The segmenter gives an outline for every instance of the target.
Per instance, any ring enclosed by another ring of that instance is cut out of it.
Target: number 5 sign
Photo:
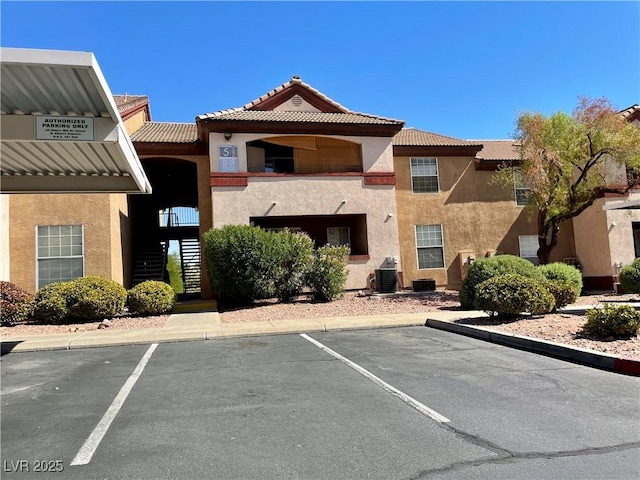
[[[219,172],[238,172],[238,166],[237,145],[219,145]]]

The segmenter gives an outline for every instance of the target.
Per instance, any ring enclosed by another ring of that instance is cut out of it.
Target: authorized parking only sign
[[[94,117],[65,116],[43,115],[35,115],[36,127],[36,140],[51,140],[94,141]]]

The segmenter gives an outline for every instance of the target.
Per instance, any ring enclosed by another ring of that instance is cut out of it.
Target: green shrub
[[[627,305],[620,305],[618,306],[608,305],[601,309],[590,309],[586,311],[587,321],[583,327],[584,332],[600,337],[630,337],[636,335],[640,329],[640,312],[631,306]]]
[[[464,280],[461,287],[459,296],[462,308],[466,310],[473,309],[476,292],[476,287],[481,283],[495,276],[505,274],[518,274],[527,277],[534,277],[538,275],[535,266],[530,262],[522,258],[511,255],[500,255],[492,257],[477,259],[470,267]]]
[[[0,325],[5,326],[10,326],[25,322],[31,317],[33,309],[33,296],[25,290],[10,282],[4,281],[0,281]]]
[[[89,276],[76,279],[70,282],[66,290],[66,298],[68,310],[68,317],[81,320],[96,320],[111,317],[120,312],[124,308],[127,295],[126,289],[121,285],[114,281],[100,276]]]
[[[552,283],[560,285],[559,289],[564,291],[568,287],[572,288],[576,297],[572,299],[570,294],[562,295],[556,298],[556,309],[576,301],[581,292],[583,287],[583,282],[582,273],[576,267],[560,262],[556,262],[550,264],[538,266],[536,269],[541,275]],[[566,301],[569,303],[564,303]]]
[[[170,311],[174,308],[176,294],[174,290],[170,285],[163,282],[150,280],[139,284],[134,287],[127,292],[127,305],[129,312],[135,315],[159,315]]]
[[[213,229],[204,234],[205,253],[208,275],[218,301],[222,305],[248,305],[257,299],[275,297],[275,278],[279,256],[276,252],[277,234],[251,225],[228,225],[221,228]]]
[[[346,263],[349,253],[349,249],[346,245],[338,247],[329,245],[321,246],[316,252],[310,274],[309,272],[307,283],[311,290],[312,299],[315,301],[333,301],[340,297],[344,292],[344,288],[348,275],[346,268]]]
[[[182,278],[182,272],[180,258],[178,253],[172,253],[168,255],[167,262],[167,270],[169,274],[169,278],[170,284],[177,295],[183,293],[184,289]]]
[[[489,279],[481,283],[476,287],[475,302],[475,308],[486,311],[491,314],[504,315],[515,315],[525,312],[533,314],[540,314],[550,312],[554,307],[554,297],[545,287],[543,282],[536,278],[528,277],[518,274],[502,274]]]
[[[55,282],[47,285],[38,290],[35,297],[34,315],[34,319],[43,323],[48,323],[59,324],[64,322],[68,315],[67,300],[67,292],[72,282]]]
[[[276,250],[278,256],[274,273],[275,293],[279,301],[287,303],[293,301],[297,295],[301,293],[313,264],[314,254],[314,247],[313,242],[308,235],[301,233],[294,233],[288,230],[282,232],[278,232],[276,236],[278,247]]]
[[[554,309],[560,308],[575,302],[579,295],[579,290],[576,289],[575,284],[565,281],[557,281],[545,280],[544,284],[547,289],[553,296],[555,300],[555,305]]]
[[[636,258],[632,264],[624,266],[621,270],[619,276],[619,281],[624,292],[627,293],[633,293],[635,294],[640,293],[640,258]]]

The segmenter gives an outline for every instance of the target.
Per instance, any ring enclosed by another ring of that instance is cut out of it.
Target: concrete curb
[[[585,349],[571,347],[553,342],[505,333],[498,332],[478,327],[432,319],[427,319],[425,326],[437,329],[459,334],[502,345],[532,352],[596,368],[634,376],[640,376],[640,360],[618,357]]]

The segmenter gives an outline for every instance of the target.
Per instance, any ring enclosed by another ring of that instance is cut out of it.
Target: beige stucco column
[[[5,194],[0,194],[0,280],[9,281],[10,279],[10,254],[9,231],[9,208],[10,196]]]

